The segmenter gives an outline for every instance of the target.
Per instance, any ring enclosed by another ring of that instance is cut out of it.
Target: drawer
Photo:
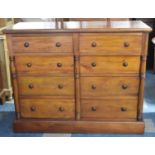
[[[126,99],[128,100],[120,99],[105,99],[103,100],[82,100],[81,105],[81,119],[85,120],[89,119],[94,120],[104,120],[109,119],[113,120],[124,119],[136,119],[137,117],[137,105],[138,101],[135,99]]]
[[[16,66],[17,72],[26,73],[26,74],[28,73],[32,74],[35,73],[39,73],[43,74],[47,73],[62,74],[73,74],[74,65],[73,58],[74,57],[69,56],[16,56]]]
[[[75,103],[73,99],[21,99],[20,101],[20,105],[21,117],[26,118],[45,118],[62,119],[74,119],[75,117]]]
[[[81,77],[81,96],[84,97],[94,97],[111,96],[136,96],[138,95],[139,87],[139,78],[137,77]]]
[[[139,73],[140,69],[140,57],[138,56],[81,56],[80,59],[80,70],[81,74],[93,74],[110,73]]]
[[[143,34],[122,33],[124,34],[116,33],[110,33],[96,34],[92,34],[88,33],[90,34],[81,34],[80,37],[80,52],[82,53],[87,52],[91,54],[91,53],[100,52],[95,54],[105,54],[109,55],[114,54],[125,54],[140,55],[141,51],[142,35]]]
[[[12,40],[12,47],[14,52],[54,52],[72,52],[72,35],[52,35],[48,36],[42,35],[38,35],[40,36],[25,36],[13,37]]]
[[[33,76],[19,76],[18,79],[19,94],[22,95],[52,95],[56,96],[58,95],[67,96],[65,95],[73,96],[74,94],[74,78],[72,77],[53,77],[47,76],[49,77]]]

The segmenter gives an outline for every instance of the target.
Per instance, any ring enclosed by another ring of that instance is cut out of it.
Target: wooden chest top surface
[[[8,26],[4,31],[3,29],[3,33],[40,33],[59,32],[122,32],[120,31],[125,32],[139,32],[141,31],[146,32],[150,32],[151,30],[151,28],[141,21],[113,21],[109,22],[103,21],[83,21],[81,22],[77,21],[71,22],[72,21],[68,22],[29,22],[25,22],[14,24],[16,25]]]

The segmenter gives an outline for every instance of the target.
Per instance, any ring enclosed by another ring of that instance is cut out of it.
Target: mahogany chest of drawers
[[[147,54],[148,33],[152,30],[146,25],[140,21],[116,21],[111,23],[101,22],[80,22],[48,23],[20,23],[7,28],[3,31],[7,36],[10,58],[10,63],[15,102],[16,114],[16,118],[14,122],[14,131],[20,131],[57,132],[101,132],[124,133],[144,133],[143,110],[144,82],[145,78],[145,69]]]

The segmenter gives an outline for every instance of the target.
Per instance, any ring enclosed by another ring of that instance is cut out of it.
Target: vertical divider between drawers
[[[79,33],[73,33],[73,44],[74,60],[74,66],[75,64],[74,69],[75,85],[75,110],[76,120],[80,120],[80,58],[79,43]]]

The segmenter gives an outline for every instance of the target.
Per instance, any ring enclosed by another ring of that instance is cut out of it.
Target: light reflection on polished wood
[[[15,33],[19,32],[23,33],[27,31],[32,32],[37,32],[38,30],[41,32],[63,32],[68,31],[68,32],[93,31],[101,32],[112,31],[110,32],[119,31],[124,31],[128,32],[135,31],[149,31],[147,32],[151,31],[151,28],[147,26],[147,25],[140,21],[112,21],[109,23],[110,22],[96,21],[81,21],[83,22],[75,21],[70,21],[68,22],[63,22],[61,25],[61,22],[28,22],[18,23],[15,25],[7,27],[3,32],[6,33]]]

